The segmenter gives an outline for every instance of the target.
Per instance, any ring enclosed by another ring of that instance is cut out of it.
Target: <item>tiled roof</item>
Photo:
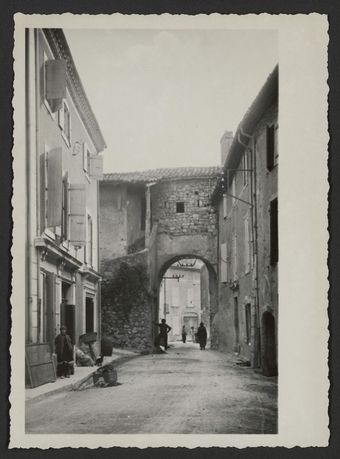
[[[202,178],[214,177],[214,178],[220,175],[222,171],[222,167],[179,167],[177,168],[162,168],[143,171],[110,173],[104,174],[103,181],[107,182],[126,183],[145,183],[162,181],[172,179]]]

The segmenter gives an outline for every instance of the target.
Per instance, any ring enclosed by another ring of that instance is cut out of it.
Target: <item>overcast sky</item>
[[[278,61],[276,31],[206,30],[84,30],[64,30],[81,79],[93,110],[101,128],[107,147],[104,154],[104,172],[127,171],[164,167],[220,165],[220,138],[225,130],[235,131],[244,114]]]

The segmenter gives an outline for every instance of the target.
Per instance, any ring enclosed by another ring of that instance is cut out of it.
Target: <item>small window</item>
[[[184,202],[176,202],[176,213],[184,213],[185,209],[184,211]]]
[[[272,265],[278,262],[278,206],[278,199],[273,199],[270,204],[270,261]]]
[[[267,126],[266,135],[266,139],[267,159],[267,167],[268,171],[270,171],[274,168],[275,162],[275,127],[276,126],[272,125],[271,126]]]
[[[84,142],[83,147],[83,168],[86,173],[89,173],[90,167],[90,161],[91,153],[86,142]]]

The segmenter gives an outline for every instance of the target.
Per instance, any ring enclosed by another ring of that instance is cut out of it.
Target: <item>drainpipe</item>
[[[251,143],[251,147],[248,145],[242,142],[239,134],[237,140],[242,146],[251,151],[251,178],[250,182],[251,186],[251,194],[250,198],[251,202],[251,226],[253,246],[253,257],[255,273],[254,281],[255,297],[255,316],[254,339],[254,348],[253,361],[252,363],[253,367],[260,367],[261,361],[261,351],[260,328],[259,296],[259,289],[258,280],[259,276],[258,265],[258,233],[257,210],[257,174],[255,142],[253,137],[243,131],[242,127],[240,127],[240,134],[247,137]]]
[[[146,186],[146,205],[145,226],[145,247],[149,247],[150,236],[151,232],[151,193],[150,188],[156,184],[156,182],[151,182],[153,183],[148,183]]]

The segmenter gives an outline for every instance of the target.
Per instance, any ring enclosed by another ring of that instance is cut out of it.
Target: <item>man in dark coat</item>
[[[153,323],[159,327],[160,334],[159,332],[159,334],[156,338],[158,345],[164,345],[165,351],[168,347],[168,334],[171,329],[171,327],[167,324],[166,323],[165,319],[163,319],[162,318],[161,323]]]
[[[55,352],[57,356],[57,365],[58,363],[57,372],[58,376],[62,378],[66,377],[66,378],[70,377],[70,368],[73,361],[73,347],[70,336],[66,334],[67,329],[64,325],[60,328],[61,333],[55,337]]]
[[[207,332],[206,327],[205,327],[203,322],[201,322],[199,328],[198,326],[197,334],[200,347],[201,350],[205,350],[207,339]]]

